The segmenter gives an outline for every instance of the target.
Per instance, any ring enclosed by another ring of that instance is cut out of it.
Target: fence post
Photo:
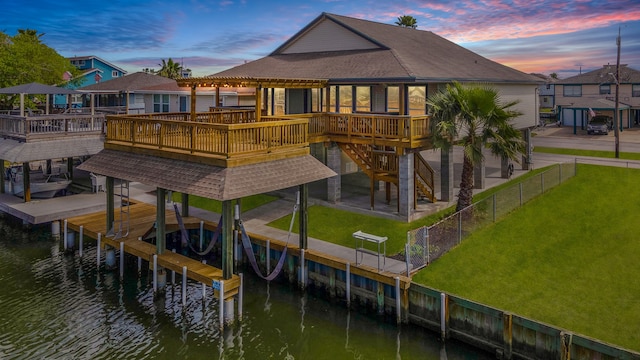
[[[523,205],[523,184],[521,181],[519,184],[519,193],[520,203],[520,207],[524,206]]]

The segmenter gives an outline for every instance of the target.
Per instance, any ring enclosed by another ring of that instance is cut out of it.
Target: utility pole
[[[616,74],[615,79],[616,83],[615,106],[614,122],[615,126],[614,132],[615,136],[615,158],[619,158],[619,134],[620,130],[621,122],[619,118],[619,97],[620,75],[620,49],[621,45],[620,26],[619,28],[619,33],[616,41],[617,45],[617,53]]]

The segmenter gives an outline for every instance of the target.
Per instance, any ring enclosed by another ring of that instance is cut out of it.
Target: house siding
[[[501,100],[505,103],[513,101],[518,101],[518,103],[512,108],[522,113],[522,115],[516,118],[513,124],[516,128],[521,129],[529,128],[537,125],[539,117],[539,99],[537,95],[537,90],[538,86],[535,84],[522,85],[512,84],[494,84],[495,88],[499,91]]]
[[[282,54],[309,53],[333,51],[358,50],[375,49],[380,48],[377,45],[330,20],[324,20],[309,30],[307,33],[281,51]]]

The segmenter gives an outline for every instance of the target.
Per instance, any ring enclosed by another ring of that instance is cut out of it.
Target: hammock
[[[189,240],[189,237],[182,218],[178,209],[178,205],[174,202],[174,209],[176,216],[177,221],[180,229],[182,246],[188,245],[192,251],[201,256],[207,255],[214,247],[221,233],[222,217],[221,216],[214,233],[212,239],[209,243],[208,247],[204,250],[202,252],[198,251],[194,248]]]
[[[246,253],[250,263],[255,273],[260,277],[265,280],[270,281],[276,278],[279,274],[284,264],[284,260],[286,259],[287,248],[286,244],[282,252],[279,260],[276,266],[271,273],[266,276],[262,275],[261,271],[258,266],[255,255],[253,251],[252,244],[245,230],[242,222],[240,220],[239,225],[241,230],[242,236],[242,241],[243,247]]]
[[[239,221],[239,224],[242,236],[242,244],[251,265],[255,273],[264,280],[270,281],[276,278],[279,274],[283,267],[288,247],[288,244],[295,218],[296,211],[298,210],[299,201],[299,191],[297,194],[297,200],[293,210],[289,231],[286,244],[275,267],[271,273],[266,276],[264,276],[258,266],[251,242],[242,222],[243,221]]]

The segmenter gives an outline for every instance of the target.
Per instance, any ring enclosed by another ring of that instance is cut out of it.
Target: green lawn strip
[[[565,155],[569,155],[583,157],[615,158],[615,152],[611,151],[597,150],[590,150],[572,149],[564,148],[542,147],[536,147],[534,148],[534,152],[545,153],[549,153]],[[631,160],[640,160],[640,153],[620,152],[620,159]]]
[[[407,231],[438,222],[455,211],[455,206],[449,208],[410,223],[381,218],[317,205],[309,207],[309,236],[315,238],[340,245],[353,248],[355,244],[352,234],[358,230],[379,236],[387,236],[387,254],[394,255],[404,251],[404,245],[406,241]],[[490,196],[497,191],[506,187],[512,186],[516,183],[545,171],[548,168],[541,168],[527,173],[504,184],[487,190],[474,196],[474,201],[478,201]],[[267,224],[269,226],[288,231],[290,224],[290,216],[286,216]],[[298,224],[297,218],[292,231],[298,234]]]
[[[499,222],[472,234],[458,246],[413,277],[413,281],[453,294],[634,350],[640,350],[640,297],[640,265],[640,243],[637,239],[637,218],[640,211],[640,170],[579,164],[578,175],[527,204]]]
[[[193,195],[189,195],[189,205],[198,208],[213,212],[220,213],[222,212],[222,202]],[[264,194],[260,194],[247,197],[241,199],[241,211],[245,212],[263,205],[278,199],[277,197]],[[181,194],[173,191],[172,198],[173,202],[181,202]]]

